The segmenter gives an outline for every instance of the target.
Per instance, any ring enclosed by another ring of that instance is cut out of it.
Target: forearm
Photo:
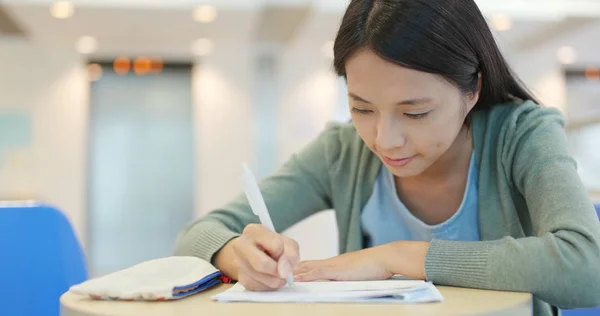
[[[508,291],[528,292],[545,301],[562,308],[572,308],[593,307],[600,304],[599,274],[597,245],[594,238],[570,231],[561,230],[553,234],[548,233],[538,237],[530,237],[517,239],[509,237],[494,241],[469,242],[434,240],[430,245],[426,260],[426,271],[427,279],[437,284],[473,288]]]
[[[193,256],[198,257],[209,262],[213,261],[216,253],[231,240],[240,234],[230,230],[222,223],[206,219],[202,219],[192,224],[189,228],[182,232],[176,241],[174,255],[179,256]]]

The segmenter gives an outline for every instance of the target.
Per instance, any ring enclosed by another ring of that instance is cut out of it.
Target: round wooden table
[[[431,315],[441,316],[450,315],[474,315],[497,316],[504,315],[519,316],[532,315],[532,295],[527,293],[502,292],[438,286],[445,300],[443,303],[414,304],[388,304],[338,303],[334,304],[326,303],[285,303],[221,303],[212,301],[210,297],[232,286],[223,284],[206,291],[178,301],[160,302],[132,302],[110,301],[94,301],[85,296],[78,295],[66,292],[60,299],[62,316],[125,316],[134,315],[155,316],[208,315],[255,316],[275,315],[298,316],[338,316],[391,315],[418,315],[422,316]]]

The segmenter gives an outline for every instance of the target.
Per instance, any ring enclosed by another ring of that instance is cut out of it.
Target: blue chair
[[[67,218],[57,209],[42,205],[21,206],[23,207],[5,206],[0,206],[0,315],[13,315],[17,316],[34,315],[47,315],[58,316],[60,308],[59,301],[60,296],[68,290],[70,286],[83,282],[87,279],[87,272],[83,253],[79,243]]]
[[[565,316],[596,316],[600,315],[600,308],[595,308],[593,309],[584,309],[566,310],[562,310],[562,315]],[[595,203],[595,208],[599,218],[600,218],[600,203],[596,204]]]

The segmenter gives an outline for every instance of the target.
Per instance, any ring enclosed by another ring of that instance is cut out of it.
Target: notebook
[[[219,283],[224,282],[228,283],[230,280],[208,262],[195,257],[174,257],[174,256],[147,261],[126,269],[72,286],[69,291],[78,294],[85,295],[98,300],[120,300],[131,301],[135,300],[150,301],[173,300],[180,299],[207,289]]]
[[[420,303],[443,302],[443,297],[439,291],[432,283],[418,280],[404,280],[399,280],[342,282],[338,281],[326,282],[296,282],[295,287],[286,286],[277,291],[269,292],[255,292],[246,290],[242,285],[238,283],[228,290],[212,297],[215,300],[222,302],[262,302],[279,303],[283,302],[340,303]]]
[[[167,257],[144,262],[129,268],[72,286],[69,291],[98,300],[155,301],[177,300],[200,292],[222,282],[227,283],[231,281],[207,261],[194,257]],[[325,282],[296,282],[295,286],[286,286],[274,292],[258,292],[248,291],[240,283],[211,298],[221,302],[320,302],[413,303],[442,302],[443,297],[433,284],[424,281],[401,278],[395,278],[390,280],[380,281]]]

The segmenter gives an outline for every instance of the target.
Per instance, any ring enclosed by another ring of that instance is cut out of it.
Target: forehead
[[[367,49],[363,49],[352,56],[346,63],[347,84],[352,93],[360,94],[367,94],[380,96],[409,94],[413,96],[418,93],[420,98],[428,94],[433,95],[447,92],[451,92],[454,87],[440,76],[407,68],[385,60],[380,57],[375,53]]]

